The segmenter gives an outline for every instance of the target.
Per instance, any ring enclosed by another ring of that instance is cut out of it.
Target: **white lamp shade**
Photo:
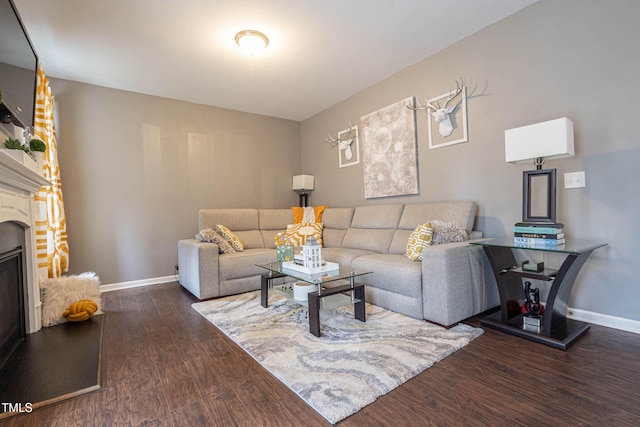
[[[310,175],[298,175],[293,177],[293,190],[308,191],[314,190],[314,176]]]
[[[562,118],[517,128],[511,129],[505,131],[505,154],[506,162],[513,163],[521,163],[528,162],[541,157],[546,160],[574,156],[574,144],[573,123],[567,117]]]

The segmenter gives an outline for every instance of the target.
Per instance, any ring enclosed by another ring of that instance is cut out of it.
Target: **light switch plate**
[[[586,187],[585,176],[585,171],[578,171],[580,172],[564,173],[564,189],[577,188],[582,188]]]

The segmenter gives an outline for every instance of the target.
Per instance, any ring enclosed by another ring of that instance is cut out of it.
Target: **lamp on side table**
[[[314,190],[314,176],[310,175],[297,175],[293,177],[293,189],[299,196],[299,203],[301,207],[309,206],[308,199],[309,193]]]

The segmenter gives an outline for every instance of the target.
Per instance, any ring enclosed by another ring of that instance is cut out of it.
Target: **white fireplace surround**
[[[0,149],[0,223],[11,221],[23,226],[25,234],[25,245],[24,252],[26,269],[24,289],[25,301],[26,332],[31,333],[41,330],[41,310],[40,291],[35,243],[34,193],[38,191],[40,187],[52,185],[51,183],[30,169],[14,159]]]

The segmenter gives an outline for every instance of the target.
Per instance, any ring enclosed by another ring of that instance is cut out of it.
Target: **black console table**
[[[564,350],[589,330],[590,324],[567,318],[568,303],[574,283],[582,266],[593,251],[607,245],[603,243],[582,241],[567,241],[562,245],[555,247],[519,245],[514,243],[513,238],[484,240],[470,243],[483,246],[492,268],[498,287],[501,306],[499,311],[481,320],[481,324],[521,337]],[[528,328],[523,324],[523,316],[521,312],[521,306],[524,301],[522,278],[553,281],[547,299],[539,330]],[[514,250],[541,251],[567,255],[559,270],[545,268],[542,272],[525,271],[517,264]]]

